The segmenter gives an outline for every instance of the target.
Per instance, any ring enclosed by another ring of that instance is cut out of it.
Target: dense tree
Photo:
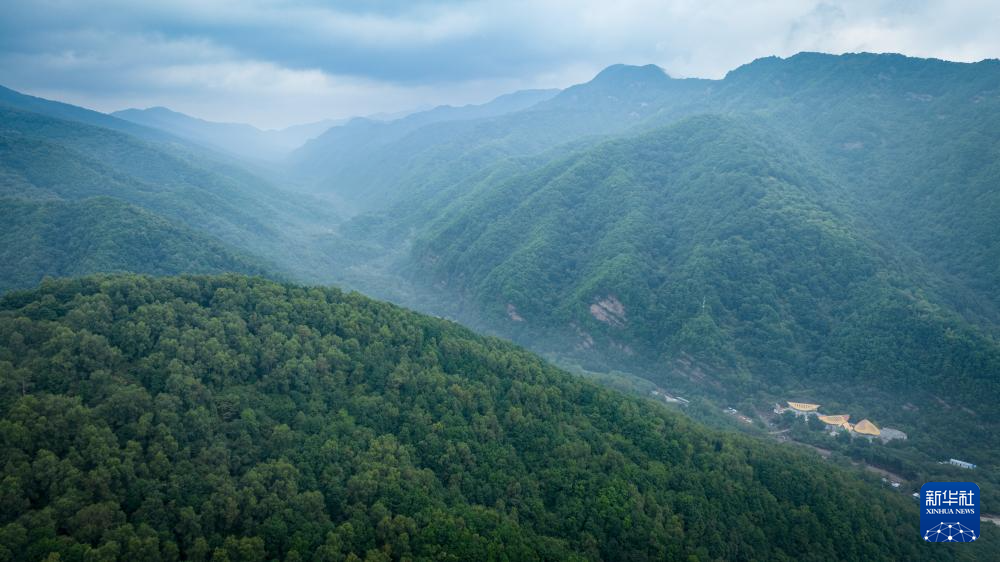
[[[181,272],[198,273],[240,272],[245,273],[264,273],[266,269],[217,240],[193,230],[166,220],[140,208],[109,197],[94,197],[79,202],[57,201],[36,201],[0,198],[0,220],[5,226],[0,239],[0,290],[35,286],[44,276],[60,277],[103,272],[134,272],[167,275]]]
[[[1000,320],[1000,239],[997,235],[1000,73],[996,60],[967,65],[893,55],[804,53],[785,59],[765,58],[736,69],[721,80],[673,81],[654,68],[616,67],[533,108],[487,121],[415,131],[392,149],[424,151],[401,168],[384,168],[401,204],[353,220],[343,231],[382,245],[399,259],[366,262],[415,283],[416,291],[383,290],[386,284],[352,280],[356,285],[504,336],[595,370],[627,370],[688,394],[701,394],[731,402],[749,400],[758,408],[798,394],[908,431],[911,441],[891,453],[914,474],[956,477],[936,468],[936,461],[956,456],[987,466],[1000,462],[1000,443],[991,413],[1000,366],[997,325]],[[584,131],[621,138],[581,137]]]
[[[57,273],[65,267],[49,255],[55,234],[38,229],[69,230],[80,242],[68,253],[84,262],[75,272],[94,272],[126,269],[150,273],[213,272],[239,254],[243,262],[262,263],[278,274],[313,280],[330,278],[331,258],[325,247],[312,243],[319,232],[327,231],[337,222],[336,213],[301,194],[294,197],[220,155],[157,137],[155,131],[78,107],[69,113],[53,110],[73,107],[33,98],[35,103],[0,95],[0,210],[5,217],[25,212],[41,220],[26,230],[8,229],[10,251],[21,265],[11,266],[19,287],[30,287],[39,273]],[[142,267],[133,266],[138,260],[161,258],[145,250],[157,246],[178,257]],[[115,240],[107,238],[125,222],[138,222],[118,248]],[[113,198],[120,208],[132,206],[130,213],[111,213],[112,202],[93,202],[95,197]],[[245,266],[231,269],[251,273],[261,271],[261,265]],[[104,247],[96,248],[78,248],[89,241]],[[9,277],[0,288],[11,286]]]
[[[779,400],[793,392],[809,392],[820,402],[834,401],[873,413],[880,423],[909,426],[924,452],[940,457],[967,455],[983,463],[1000,461],[1000,444],[984,416],[999,391],[1000,347],[990,333],[953,312],[925,283],[927,271],[921,263],[888,251],[885,243],[851,216],[850,194],[821,173],[804,154],[771,141],[782,136],[757,119],[701,116],[635,138],[613,141],[485,188],[442,213],[414,243],[409,269],[424,285],[434,287],[456,317],[476,322],[544,350],[560,349],[612,365],[629,365],[665,386],[682,385],[732,400],[763,393]]]
[[[116,276],[45,282],[35,291],[10,293],[0,301],[0,368],[7,383],[0,394],[0,558],[43,560],[58,552],[61,560],[199,560],[604,559],[608,560],[717,559],[913,559],[982,554],[996,549],[989,529],[973,551],[944,550],[918,541],[915,514],[905,497],[885,492],[843,471],[785,448],[706,430],[657,405],[598,388],[500,340],[478,337],[458,326],[336,290],[299,287],[236,276],[163,278]]]

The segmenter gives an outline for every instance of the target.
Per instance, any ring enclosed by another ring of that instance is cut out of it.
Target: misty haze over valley
[[[547,1],[516,14],[494,3],[383,5],[366,9],[289,4],[115,7],[108,21],[90,20],[74,6],[54,6],[52,15],[19,1],[0,23],[0,234],[0,560],[837,560],[998,559],[1000,551],[1000,426],[994,413],[1000,390],[1000,48],[982,27],[1000,16],[983,6],[979,24],[944,6],[897,10],[845,2],[800,9],[776,2],[771,24],[710,4],[696,14],[673,2],[628,4],[615,20],[595,4],[592,21],[574,12],[547,42],[534,36],[551,25]],[[918,496],[924,482],[976,482],[984,524],[973,544],[942,548],[921,538]],[[715,18],[741,29],[720,52],[681,30]],[[783,44],[763,38],[770,25],[785,30]],[[583,46],[590,25],[604,50]]]

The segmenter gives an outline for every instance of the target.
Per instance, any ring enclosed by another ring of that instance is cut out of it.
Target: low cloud
[[[8,0],[0,17],[0,84],[108,111],[128,106],[164,105],[205,118],[247,122],[270,127],[324,118],[397,110],[440,103],[481,102],[506,91],[527,87],[560,87],[585,80],[612,63],[658,64],[675,76],[721,77],[730,69],[763,55],[786,56],[805,50],[839,53],[866,50],[971,62],[1000,54],[1000,11],[992,1],[949,1],[853,0],[837,2],[774,0],[768,2],[671,0],[567,1],[559,0],[360,2],[324,2],[305,0],[127,2],[119,0]]]

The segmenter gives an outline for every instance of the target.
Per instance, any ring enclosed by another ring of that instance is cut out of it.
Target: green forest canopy
[[[0,300],[0,483],[0,559],[42,560],[55,551],[64,560],[373,560],[430,559],[779,560],[996,558],[996,536],[990,528],[972,548],[948,550],[920,542],[912,501],[794,450],[703,429],[659,405],[611,392],[565,373],[509,343],[477,336],[462,327],[334,289],[309,288],[238,276],[154,278],[122,275],[44,282],[37,290],[9,293]]]

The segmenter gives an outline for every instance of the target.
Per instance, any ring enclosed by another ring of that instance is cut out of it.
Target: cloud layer
[[[559,87],[585,80],[612,63],[658,64],[675,76],[721,77],[727,71],[762,55],[788,55],[805,50],[832,52],[871,51],[969,61],[1000,56],[1000,8],[991,0],[848,0],[839,2],[718,0],[607,0],[407,1],[326,2],[318,0],[148,0],[7,0],[0,16],[0,84],[106,111],[132,106],[164,105],[204,118],[274,127],[300,122],[436,104],[480,102],[507,91],[528,87]]]

